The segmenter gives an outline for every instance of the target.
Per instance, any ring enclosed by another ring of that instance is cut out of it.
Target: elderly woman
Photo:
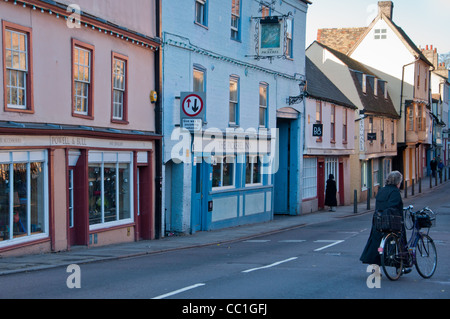
[[[380,189],[376,197],[376,202],[375,211],[384,210],[388,208],[396,208],[403,217],[403,203],[400,191],[400,188],[403,178],[402,174],[397,171],[393,171],[388,176],[385,183],[385,187]],[[381,265],[381,260],[378,251],[381,241],[385,234],[376,230],[373,223],[371,233],[365,248],[360,258],[363,263],[373,265]],[[406,243],[406,233],[404,228],[403,231],[403,237]]]

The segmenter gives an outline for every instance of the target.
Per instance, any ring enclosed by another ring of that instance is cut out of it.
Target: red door
[[[318,199],[318,208],[322,210],[325,206],[324,201],[325,203],[325,168],[324,159],[319,157],[318,162],[317,187],[319,188],[317,189]]]
[[[341,206],[345,205],[345,195],[344,171],[344,165],[341,161],[339,164],[339,203]]]

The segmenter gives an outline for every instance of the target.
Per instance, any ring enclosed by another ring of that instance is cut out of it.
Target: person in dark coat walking
[[[388,208],[395,208],[403,217],[403,203],[400,191],[400,187],[402,182],[403,177],[401,173],[397,171],[392,171],[387,178],[385,187],[380,189],[376,197],[375,211],[384,210]],[[376,230],[376,229],[372,220],[372,226],[371,233],[360,259],[364,264],[375,265],[381,265],[381,259],[378,251],[381,241],[385,234]],[[406,231],[403,229],[404,242],[406,243]]]
[[[432,172],[432,177],[436,177],[436,172],[438,163],[436,159],[437,158],[433,158],[433,160],[431,160],[430,164],[430,168]]]
[[[338,206],[337,205],[337,200],[336,196],[337,192],[337,188],[336,183],[334,179],[334,175],[330,173],[326,186],[326,190],[325,205],[330,207],[329,211],[335,211],[334,207]]]

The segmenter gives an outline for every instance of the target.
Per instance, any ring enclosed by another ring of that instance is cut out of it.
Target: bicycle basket
[[[432,217],[427,214],[416,214],[415,219],[416,217],[418,227],[422,229],[423,228],[429,228],[434,227],[436,222],[436,218],[434,217]]]
[[[388,209],[384,211],[379,211],[375,212],[374,217],[374,225],[377,231],[385,233],[396,232],[401,232],[403,228],[403,219],[401,215],[400,216],[396,214],[394,209]]]

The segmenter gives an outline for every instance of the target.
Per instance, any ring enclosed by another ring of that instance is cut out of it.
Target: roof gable
[[[428,65],[433,66],[431,62],[427,59],[419,48],[415,44],[402,28],[398,26],[381,11],[378,15],[366,29],[356,42],[354,46],[346,53],[350,56],[356,49],[366,38],[379,21],[382,20],[389,26],[394,33],[405,46],[408,50],[414,57],[418,58],[423,61]]]

